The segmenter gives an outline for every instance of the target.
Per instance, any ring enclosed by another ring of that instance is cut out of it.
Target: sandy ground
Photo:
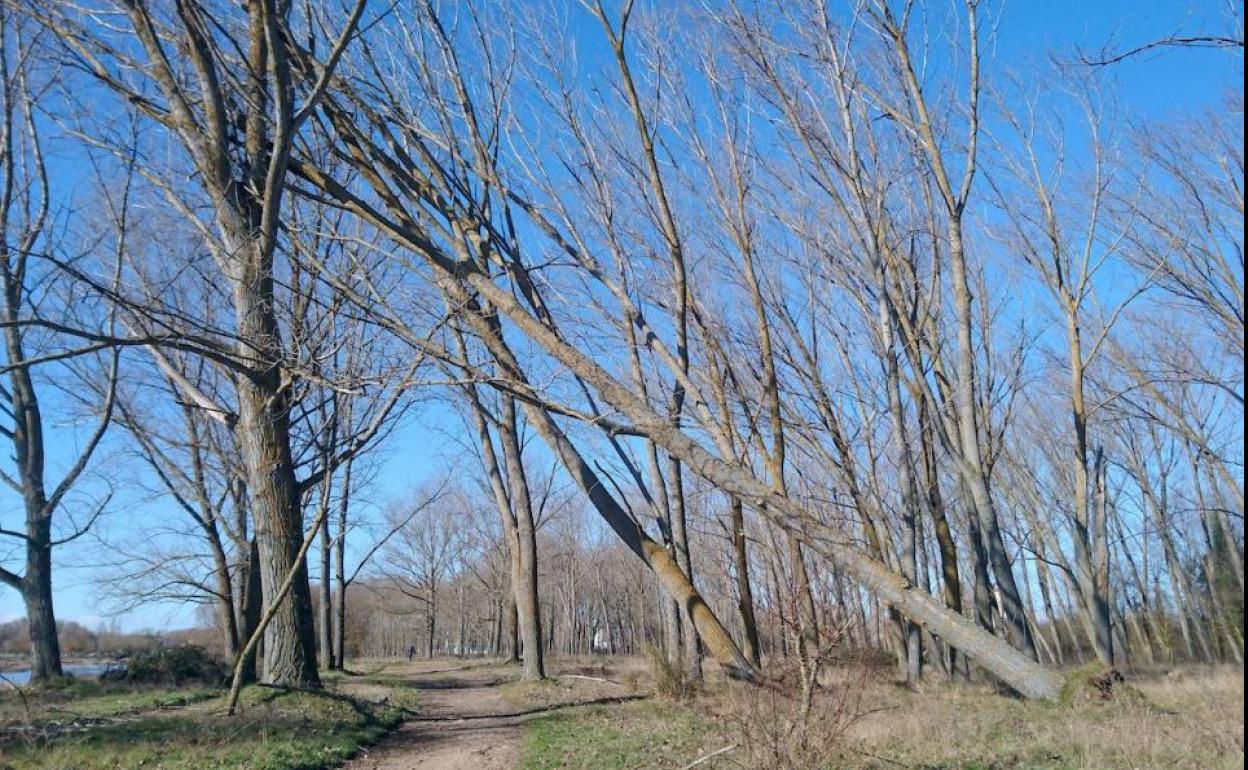
[[[380,742],[343,766],[345,770],[506,770],[513,767],[518,759],[521,721],[525,716],[500,696],[498,687],[504,680],[495,669],[449,668],[445,662],[434,661],[413,671],[411,682],[420,692],[419,715],[406,722]]]

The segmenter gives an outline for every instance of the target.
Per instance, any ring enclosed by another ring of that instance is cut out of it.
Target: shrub
[[[684,699],[689,693],[689,687],[683,667],[672,665],[662,650],[654,646],[647,646],[646,652],[650,665],[655,692],[660,696],[674,700]]]
[[[729,766],[752,770],[823,770],[844,751],[849,730],[867,711],[863,700],[866,684],[876,671],[869,655],[866,663],[859,663],[850,651],[842,650],[837,652],[842,664],[824,669],[818,685],[808,692],[803,685],[811,686],[795,657],[776,661],[768,671],[765,683],[761,686],[730,682],[725,696],[714,705],[713,720],[735,739],[736,749],[721,760]]]
[[[141,652],[130,657],[124,675],[125,680],[133,683],[166,685],[175,687],[190,683],[197,683],[209,686],[221,686],[228,680],[229,669],[200,646],[189,644]]]

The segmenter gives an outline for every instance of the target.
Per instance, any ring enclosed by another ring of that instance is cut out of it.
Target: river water
[[[117,664],[85,664],[81,665],[63,665],[63,673],[77,677],[96,677],[111,669],[118,668]],[[28,683],[31,675],[31,670],[21,670],[0,672],[0,688],[10,683],[20,685]]]

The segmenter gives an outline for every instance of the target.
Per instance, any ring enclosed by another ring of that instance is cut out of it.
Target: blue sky
[[[994,68],[1020,69],[1044,60],[1052,53],[1071,56],[1077,48],[1094,53],[1107,46],[1118,51],[1175,33],[1223,32],[1228,28],[1227,3],[1172,0],[1133,2],[1125,0],[1011,0],[991,4],[992,16],[999,21]],[[1168,120],[1216,108],[1231,89],[1243,89],[1242,57],[1220,50],[1167,50],[1142,56],[1115,66],[1108,75],[1120,106],[1141,121]],[[401,495],[434,474],[444,473],[450,463],[468,460],[450,436],[461,428],[458,418],[443,402],[431,401],[414,414],[377,453],[377,475],[367,496],[376,506]],[[58,617],[94,626],[111,618],[97,587],[98,573],[90,563],[90,540],[62,550],[57,555],[55,587]],[[193,614],[186,606],[166,605],[131,613],[115,619],[126,630],[183,626],[193,622]],[[135,506],[118,505],[104,525],[110,529],[137,526],[162,515],[163,506],[150,502]],[[602,39],[595,22],[578,10],[571,13],[571,29],[581,49]],[[76,444],[72,431],[60,431],[51,452],[52,480]],[[0,587],[0,620],[23,615],[21,598],[12,590]],[[0,492],[0,518],[13,523],[19,501],[7,490]]]
[[[1139,3],[1120,0],[1007,0],[1002,10],[998,55],[1001,61],[1015,67],[1053,52],[1068,53],[1077,48],[1093,54],[1108,46],[1116,52],[1174,34],[1227,33],[1229,25],[1226,7],[1238,6],[1242,25],[1242,4],[1215,0],[1145,0]],[[1229,89],[1243,86],[1242,56],[1238,66],[1231,66],[1235,55],[1219,50],[1165,49],[1142,55],[1112,67],[1120,101],[1141,116],[1155,119],[1193,112],[1216,104]]]

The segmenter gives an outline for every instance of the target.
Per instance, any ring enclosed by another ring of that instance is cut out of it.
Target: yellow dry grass
[[[1001,696],[984,687],[931,684],[914,693],[871,684],[860,703],[867,712],[850,729],[843,750],[832,766],[850,768],[916,767],[921,768],[1026,768],[1062,770],[1140,770],[1158,768],[1209,770],[1244,767],[1243,670],[1229,669],[1199,670],[1131,682],[1146,698],[1127,698],[1106,702],[1090,700],[1067,705],[1024,702]]]

